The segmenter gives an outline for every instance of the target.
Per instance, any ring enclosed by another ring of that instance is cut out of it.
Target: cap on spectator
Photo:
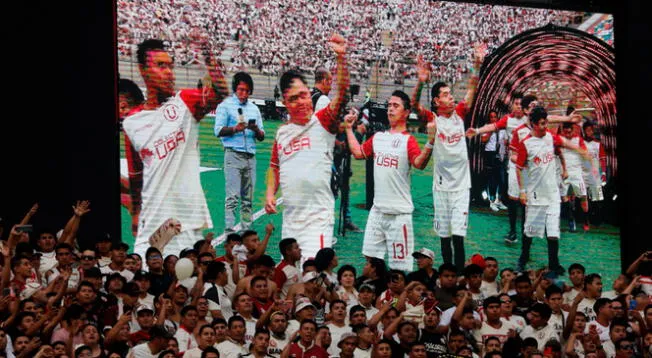
[[[149,280],[151,276],[151,275],[149,272],[140,270],[141,271],[137,271],[134,275],[133,280]]]
[[[341,345],[348,339],[354,339],[356,342],[357,344],[358,336],[358,335],[352,332],[344,332],[340,337],[340,339],[338,343],[337,342],[337,346],[341,348]]]
[[[198,251],[193,248],[184,248],[180,253],[179,258],[183,258],[191,254],[198,255]]]
[[[96,242],[112,242],[112,238],[111,238],[110,234],[106,233],[102,233],[98,238]]]
[[[112,251],[113,250],[117,250],[128,251],[129,249],[129,245],[121,241],[119,242],[113,242],[111,246]]]
[[[296,310],[295,308],[295,313],[297,313],[303,309],[309,307],[316,309],[316,307],[311,303],[310,299],[304,297],[297,299]]]
[[[486,263],[482,255],[478,254],[474,254],[471,258],[471,263],[474,264],[478,265],[480,267],[484,270],[486,267]]]
[[[375,293],[375,287],[373,285],[366,283],[364,283],[359,287],[358,291],[361,292],[364,290],[368,290]]]
[[[149,305],[145,304],[141,304],[136,310],[137,315],[138,314],[141,312],[147,311],[151,311],[153,315],[154,311],[154,309]]]
[[[169,339],[173,337],[172,333],[166,328],[164,326],[160,325],[155,325],[150,328],[149,335],[150,335],[150,339],[159,338]]]
[[[417,258],[420,256],[424,256],[429,258],[433,261],[435,256],[433,251],[426,248],[421,248],[420,250],[413,252],[412,256],[416,259]]]
[[[320,275],[316,272],[314,271],[311,271],[304,273],[302,277],[304,283],[305,282],[306,282],[317,279],[319,276]]]
[[[84,270],[84,277],[87,278],[101,278],[102,276],[102,274],[99,268],[97,267],[91,267],[91,268]]]

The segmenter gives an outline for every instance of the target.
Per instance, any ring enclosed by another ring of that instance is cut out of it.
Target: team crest
[[[174,104],[167,104],[167,105],[163,107],[163,114],[165,119],[172,122],[172,121],[176,121],[179,115],[178,114],[178,107]]]

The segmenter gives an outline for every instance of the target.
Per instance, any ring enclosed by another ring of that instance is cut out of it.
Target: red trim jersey
[[[410,168],[421,151],[415,138],[407,132],[394,133],[386,131],[377,133],[363,143],[362,151],[364,158],[374,158],[374,207],[384,214],[411,214],[414,208],[410,191],[411,185]]]
[[[280,296],[284,299],[287,295],[290,286],[294,284],[299,282],[299,277],[300,273],[296,266],[293,265],[284,260],[283,260],[275,267],[274,277],[273,279],[277,286],[281,289]]]
[[[580,154],[576,151],[569,149],[565,148],[561,148],[562,153],[565,159],[566,164],[566,168],[570,176],[581,176],[584,160]],[[566,138],[567,141],[581,148],[586,150],[587,148],[583,139],[583,138],[578,135],[574,135],[572,138]]]
[[[527,167],[527,205],[552,205],[560,202],[560,196],[556,173],[555,148],[562,145],[562,140],[560,136],[551,134],[548,130],[543,137],[539,138],[529,134],[520,144],[518,151],[517,168],[524,169]]]
[[[590,162],[585,162],[584,168],[586,175],[586,185],[597,186],[601,185],[601,176],[604,172],[606,161],[606,156],[603,145],[597,140],[587,141],[585,143],[587,150],[591,158]]]
[[[429,111],[426,111],[426,118],[427,122],[436,121],[437,130],[432,155],[434,159],[434,169],[433,180],[434,189],[440,191],[457,191],[471,188],[470,171],[463,118],[466,114],[467,110],[466,106],[464,102],[460,102],[450,117],[438,116]]]
[[[128,117],[123,122],[123,127],[134,148],[138,152],[143,164],[142,206],[139,221],[136,248],[143,245],[142,252],[149,246],[148,239],[166,219],[175,218],[181,222],[182,231],[212,227],[212,222],[200,180],[200,156],[198,147],[199,121],[194,117],[199,114],[200,104],[206,99],[199,90],[181,90],[155,110],[143,110]]]
[[[303,125],[288,123],[280,127],[277,131],[270,162],[270,166],[279,167],[279,182],[283,196],[285,208],[283,214],[283,231],[286,232],[286,226],[290,226],[290,232],[299,231],[310,225],[309,221],[316,218],[328,218],[334,215],[334,198],[330,187],[331,169],[333,161],[333,152],[336,130],[336,115],[328,106],[313,115],[307,124]]]
[[[513,130],[527,123],[528,117],[524,115],[523,117],[519,118],[511,117],[511,115],[506,115],[495,123],[496,130],[505,129],[507,133],[507,137],[508,143],[511,142]]]

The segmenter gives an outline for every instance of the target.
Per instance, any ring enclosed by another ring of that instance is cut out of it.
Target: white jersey
[[[585,183],[589,186],[601,186],[601,158],[604,158],[605,156],[603,147],[599,141],[595,140],[587,141],[584,142],[591,159],[590,161],[584,161],[584,167],[583,165]]]
[[[483,344],[487,338],[493,336],[497,337],[500,341],[502,345],[509,337],[509,330],[512,329],[516,331],[514,325],[506,321],[501,321],[501,328],[495,328],[491,326],[486,322],[482,322],[482,327],[478,330],[474,330],[474,336],[478,343]]]
[[[312,116],[308,123],[301,125],[290,123],[281,126],[277,131],[270,165],[280,167],[279,179],[284,201],[282,237],[289,237],[291,232],[300,232],[310,226],[315,219],[330,220],[334,215],[334,197],[330,187],[335,136],[328,128],[333,122],[335,117],[328,106]]]
[[[410,191],[411,185],[410,170],[412,162],[421,153],[415,138],[406,132],[400,133],[393,133],[386,131],[375,134],[362,145],[362,152],[365,158],[374,158],[374,199],[373,206],[383,214],[411,214],[414,209]]]
[[[559,187],[556,179],[555,146],[560,146],[562,142],[559,136],[547,132],[544,136],[540,138],[530,135],[525,138],[520,144],[518,151],[517,167],[523,169],[527,168],[528,179],[526,184],[527,200],[527,205],[552,205],[560,202],[560,196]]]
[[[464,105],[462,101],[449,118],[441,116],[436,116],[429,111],[428,121],[434,120],[437,127],[435,140],[432,155],[434,159],[433,189],[439,191],[457,191],[469,189],[471,186],[470,171],[465,133],[464,122],[461,117],[464,113]]]
[[[200,157],[198,141],[199,131],[199,121],[195,119],[190,108],[194,108],[196,99],[192,90],[185,90],[177,93],[156,110],[144,110],[127,117],[123,122],[124,130],[142,160],[144,166],[143,171],[142,207],[139,219],[138,232],[135,245],[135,252],[144,252],[150,246],[149,238],[167,218],[174,218],[180,221],[183,231],[211,228],[212,222],[200,180]]]
[[[528,123],[528,117],[524,115],[520,118],[515,118],[510,115],[506,115],[494,124],[497,130],[504,129],[506,130],[508,143],[510,143],[514,134],[513,131],[517,128]]]
[[[135,346],[131,348],[127,356],[129,358],[154,358],[158,357],[158,354],[153,354],[151,351],[147,342],[143,343]]]
[[[538,350],[543,351],[546,343],[547,342],[552,339],[559,341],[559,339],[554,328],[547,324],[545,326],[540,328],[536,329],[529,325],[520,333],[520,337],[523,339],[530,337],[534,338],[538,342]]]
[[[577,151],[561,147],[561,151],[564,157],[567,171],[570,177],[578,177],[582,176],[584,161],[580,154]],[[570,139],[566,138],[567,141],[581,148],[587,149],[582,138],[578,136],[575,136]]]

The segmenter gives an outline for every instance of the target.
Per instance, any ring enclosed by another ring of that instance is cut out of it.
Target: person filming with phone
[[[214,132],[216,136],[221,138],[224,149],[225,205],[225,233],[233,233],[236,222],[235,213],[240,202],[240,212],[241,230],[250,229],[252,222],[252,201],[256,178],[256,141],[263,141],[265,136],[261,113],[257,106],[249,100],[249,96],[253,93],[254,85],[252,77],[247,72],[238,72],[233,76],[232,85],[233,95],[222,102],[216,109]]]

